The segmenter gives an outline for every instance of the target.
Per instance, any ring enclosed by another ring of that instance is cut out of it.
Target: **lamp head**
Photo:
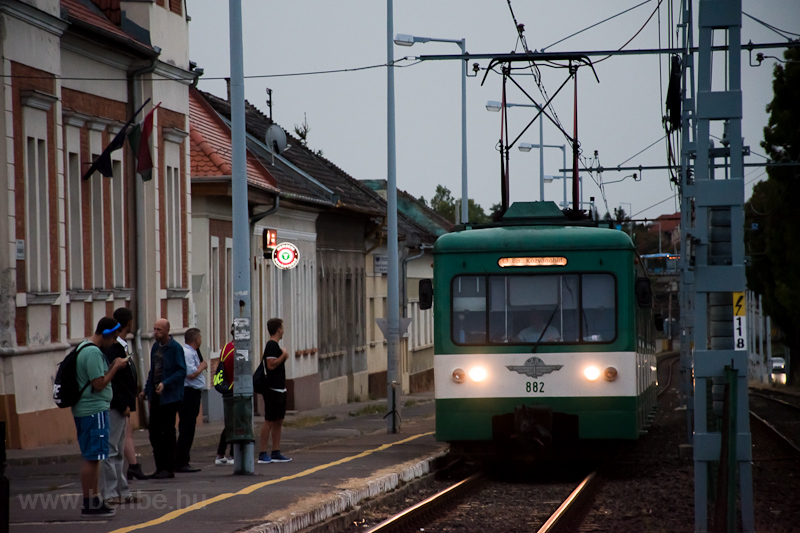
[[[407,34],[396,34],[394,41],[396,45],[411,47],[415,42],[414,36]]]
[[[486,109],[489,111],[495,112],[499,112],[500,111],[502,107],[502,103],[498,101],[491,100],[486,102]]]
[[[518,147],[519,151],[524,152],[530,152],[533,147],[534,146],[530,143],[520,143]]]

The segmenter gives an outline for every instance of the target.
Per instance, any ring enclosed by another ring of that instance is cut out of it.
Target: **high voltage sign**
[[[733,300],[733,309],[734,331],[735,350],[739,351],[747,349],[747,334],[746,301],[744,292],[732,292]]]

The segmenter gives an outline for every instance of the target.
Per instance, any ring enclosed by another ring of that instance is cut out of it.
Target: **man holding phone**
[[[108,457],[101,462],[100,468],[99,489],[104,501],[117,504],[133,502],[134,498],[128,486],[126,473],[124,469],[124,450],[127,425],[130,423],[130,413],[136,409],[137,383],[136,372],[131,359],[132,351],[126,339],[133,326],[133,315],[131,310],[123,307],[114,311],[114,318],[120,325],[115,342],[103,351],[110,365],[113,365],[116,359],[124,359],[127,363],[120,368],[111,380],[112,392],[109,415],[110,419],[109,450]]]

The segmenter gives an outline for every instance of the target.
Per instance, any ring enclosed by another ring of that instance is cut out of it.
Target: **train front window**
[[[616,337],[615,279],[611,274],[545,274],[541,275],[463,276],[453,278],[452,339],[457,344],[570,344],[588,342],[609,342]]]
[[[459,276],[454,279],[452,289],[452,327],[453,340],[458,344],[484,344],[486,336],[486,278],[482,276]]]

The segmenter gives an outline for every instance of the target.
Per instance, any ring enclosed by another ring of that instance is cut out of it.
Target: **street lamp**
[[[544,170],[543,155],[540,151],[540,201],[544,201]],[[524,152],[528,152],[533,147],[542,146],[543,140],[543,121],[540,113],[539,120],[539,145],[531,145],[527,150],[522,148],[521,144],[519,149]],[[502,103],[498,101],[489,100],[486,105],[486,110],[493,112],[499,112],[502,108]],[[537,103],[527,104],[505,103],[505,108],[514,107],[530,107],[538,109],[542,114],[544,111]]]
[[[518,149],[522,152],[529,152],[534,148],[540,149],[540,173],[542,185],[541,186],[541,200],[544,201],[544,183],[548,183],[553,181],[553,179],[563,179],[564,193],[564,208],[566,208],[567,194],[566,175],[565,171],[566,165],[566,145],[552,145],[544,144],[520,143]],[[562,151],[562,156],[563,160],[562,165],[562,176],[545,176],[543,173],[543,148],[560,148]]]
[[[462,123],[462,183],[461,222],[465,224],[468,222],[468,185],[467,162],[467,142],[466,109],[466,90],[467,68],[467,61],[465,60],[462,67],[461,105]],[[441,42],[458,44],[460,46],[462,55],[466,55],[466,48],[465,39],[444,39],[414,36],[406,34],[396,34],[394,41],[395,45],[406,46],[411,46],[416,43]]]

